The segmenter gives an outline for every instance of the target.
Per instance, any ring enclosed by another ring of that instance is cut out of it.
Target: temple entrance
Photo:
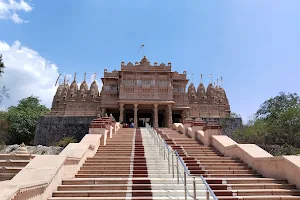
[[[166,121],[165,123],[165,118],[163,113],[158,113],[158,126],[161,127],[166,127],[166,123],[165,125]]]
[[[153,126],[153,114],[152,109],[139,109],[138,112],[138,127],[145,127],[147,122],[149,124],[151,125],[149,126]]]
[[[121,118],[123,123],[130,124],[133,122],[135,127],[145,127],[147,123],[148,124],[153,127],[155,126],[158,127],[170,127],[169,123],[170,123],[174,122],[171,120],[172,114],[172,110],[170,111],[170,107],[167,105],[161,105],[157,106],[157,104],[125,104],[122,109],[121,107],[119,112],[123,114]],[[171,111],[171,115],[170,116],[168,115]],[[156,113],[156,117],[154,116]]]

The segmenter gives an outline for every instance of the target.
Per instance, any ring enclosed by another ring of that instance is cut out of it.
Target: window
[[[115,92],[118,91],[118,86],[116,85],[111,85],[111,91]]]
[[[110,91],[110,87],[111,86],[107,85],[105,86],[104,87],[105,92],[106,91]]]
[[[133,85],[133,80],[131,79],[123,79],[123,84],[126,85]]]
[[[142,85],[150,85],[150,82],[152,81],[148,80],[142,80]]]
[[[159,80],[158,83],[159,86],[167,86],[168,85],[168,81],[166,80]]]
[[[141,80],[137,80],[137,85],[140,86],[142,85],[142,81]]]
[[[155,80],[151,80],[151,86],[155,86]]]

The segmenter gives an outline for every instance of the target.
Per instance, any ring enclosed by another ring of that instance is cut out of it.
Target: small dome
[[[80,90],[82,91],[83,90],[87,91],[88,90],[88,86],[86,81],[83,81],[80,86]]]
[[[194,83],[191,83],[188,88],[188,97],[190,101],[193,101],[197,100],[197,95],[196,90],[193,84]]]
[[[141,63],[149,63],[148,59],[147,59],[145,55],[140,62]]]
[[[206,98],[206,94],[204,85],[201,83],[198,85],[197,91],[197,95],[200,102],[200,103],[204,103]]]

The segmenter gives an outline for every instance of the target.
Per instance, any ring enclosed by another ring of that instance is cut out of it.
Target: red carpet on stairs
[[[146,197],[152,197],[151,186],[151,182],[149,178],[148,177],[148,173],[146,159],[144,153],[144,148],[142,140],[141,131],[138,127],[136,130],[135,142],[134,161],[133,174],[133,178],[134,178],[138,177],[142,179],[138,180],[133,180],[132,191],[133,189],[132,196],[133,197],[141,196]],[[136,192],[139,190],[143,190],[143,192]],[[136,185],[138,184],[146,184],[144,185]]]

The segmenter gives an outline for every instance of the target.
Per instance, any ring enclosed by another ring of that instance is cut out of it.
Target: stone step
[[[124,169],[122,170],[118,170],[118,171],[114,169],[109,169],[111,170],[82,170],[78,171],[78,174],[103,174],[107,173],[110,174],[115,173],[116,175],[120,174],[124,174],[132,172],[129,170]],[[151,170],[147,170],[147,168],[143,170],[139,169],[135,169],[137,167],[134,167],[134,171],[135,173],[140,174],[146,174],[150,173],[150,172],[155,174],[162,173],[166,173],[169,172],[165,169],[159,169]]]
[[[50,200],[123,200],[127,198],[121,197],[51,197],[47,199]],[[151,196],[153,197],[130,197],[130,199],[135,200],[167,200],[174,199],[181,200],[185,200],[185,197],[183,196],[178,196],[174,197],[170,196],[166,197],[157,197]],[[197,199],[202,200],[206,200],[206,197],[197,197]],[[210,199],[212,199],[211,197]]]
[[[0,173],[9,173],[16,174],[23,169],[19,167],[3,167],[1,168],[0,169]]]
[[[262,195],[258,196],[226,196],[218,196],[218,200],[300,200],[300,197],[296,196],[286,195],[269,195],[261,196]]]
[[[249,177],[247,178],[256,177],[261,177],[261,175],[259,174],[202,174],[203,177],[206,177],[210,178],[208,177],[221,178],[238,178],[236,177],[241,178],[245,178]]]
[[[0,167],[10,166],[21,167],[25,167],[29,162],[29,160],[0,160]]]
[[[300,190],[294,189],[248,189],[246,190],[214,190],[215,195],[218,196],[253,196],[270,195],[284,195],[299,196],[300,194]]]
[[[222,178],[224,179],[216,178],[205,178],[208,184],[249,184],[254,183],[252,184],[259,183],[272,183],[283,184],[287,184],[287,182],[285,179],[281,179],[265,178]]]
[[[107,197],[107,196],[111,197],[116,196],[114,197],[126,196],[126,194],[131,192],[134,193],[134,196],[142,196],[140,197],[149,196],[163,197],[172,196],[184,196],[184,190],[154,190],[148,189],[150,190],[103,190],[95,191],[91,190],[81,191],[57,191],[53,192],[53,197]],[[203,195],[204,197],[206,190],[197,190],[197,195],[201,196]]]
[[[281,184],[271,183],[267,184],[263,183],[258,183],[254,184],[209,184],[212,190],[230,190],[247,189],[296,189],[296,186],[292,184]]]
[[[245,169],[247,170],[205,170],[207,173],[212,174],[256,174],[256,171],[254,170],[249,170]]]
[[[100,184],[86,185],[88,184],[80,185],[62,185],[58,186],[58,191],[78,191],[83,190],[81,191],[88,190],[126,190],[128,185],[127,183],[125,184]],[[134,184],[135,188],[135,190],[141,190],[146,187],[151,188],[154,190],[161,190],[162,188],[165,190],[181,190],[185,187],[184,186],[183,184],[152,184],[145,183],[147,184]],[[197,185],[197,189],[204,190],[206,186],[202,185]],[[194,184],[190,183],[187,185],[188,189],[193,189],[193,185]]]

